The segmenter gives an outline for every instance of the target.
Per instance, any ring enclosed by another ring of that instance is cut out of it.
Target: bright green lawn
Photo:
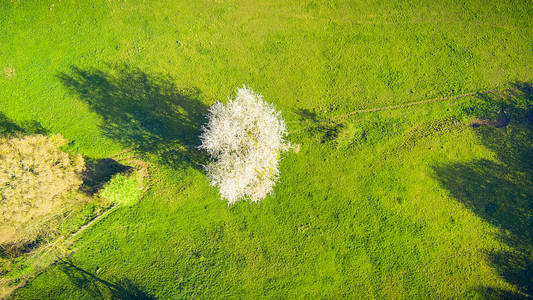
[[[82,235],[70,260],[53,266],[15,294],[19,298],[87,298],[136,295],[160,298],[295,297],[369,297],[380,298],[495,297],[532,295],[532,168],[531,124],[526,115],[533,101],[531,84],[522,84],[514,103],[522,103],[506,128],[466,127],[471,116],[484,114],[478,98],[387,112],[357,115],[336,129],[315,127],[292,135],[289,140],[302,146],[300,153],[289,153],[282,162],[282,175],[273,195],[257,204],[243,202],[229,207],[207,183],[199,165],[206,160],[193,149],[206,106],[233,94],[236,87],[247,84],[281,109],[293,133],[328,115],[498,87],[533,80],[533,2],[463,3],[436,1],[391,4],[382,1],[355,4],[332,1],[172,1],[13,1],[0,2],[0,112],[16,122],[36,121],[52,132],[60,132],[71,141],[70,148],[92,158],[102,158],[135,145],[152,164],[152,188],[136,206],[120,208]],[[484,101],[492,104],[497,96]]]

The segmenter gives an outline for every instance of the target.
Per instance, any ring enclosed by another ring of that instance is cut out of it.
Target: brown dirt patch
[[[509,124],[510,120],[511,119],[506,118],[506,119],[495,120],[485,119],[476,118],[469,123],[469,126],[476,128],[483,126],[488,126],[496,128],[500,128],[505,127]]]

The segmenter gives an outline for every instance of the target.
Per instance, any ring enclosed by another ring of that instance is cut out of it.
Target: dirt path
[[[490,89],[492,90],[487,90],[470,93],[453,96],[434,98],[405,104],[383,107],[353,111],[347,114],[336,116],[329,119],[332,120],[343,119],[357,114],[366,113],[372,112],[383,111],[398,109],[426,104],[438,102],[445,101],[455,100],[467,97],[472,96],[490,93],[501,92],[507,91],[510,89]]]

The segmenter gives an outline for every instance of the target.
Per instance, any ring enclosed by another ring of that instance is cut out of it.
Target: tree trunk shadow
[[[66,258],[59,261],[58,264],[61,270],[78,288],[83,290],[89,294],[92,298],[101,299],[106,299],[110,298],[119,299],[156,299],[143,291],[129,279],[125,277],[113,282],[104,279],[74,264],[71,259]]]

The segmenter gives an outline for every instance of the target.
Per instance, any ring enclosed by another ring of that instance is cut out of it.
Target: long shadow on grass
[[[39,122],[35,121],[25,121],[18,124],[9,118],[4,114],[0,112],[0,136],[8,136],[16,134],[46,134],[49,132],[44,128],[43,128]]]
[[[13,133],[22,131],[22,128],[2,113],[0,111],[0,136],[13,134]]]
[[[112,282],[104,279],[76,265],[69,259],[64,259],[58,262],[58,265],[62,272],[67,275],[70,280],[76,287],[85,291],[91,298],[96,299],[156,299],[143,291],[130,280],[125,278]]]
[[[464,109],[479,118],[471,124],[485,146],[493,150],[497,157],[496,161],[484,159],[436,167],[434,172],[443,185],[454,197],[478,215],[492,224],[502,229],[500,238],[508,245],[510,250],[488,253],[488,258],[492,265],[507,282],[515,286],[519,292],[514,293],[490,287],[481,287],[476,291],[486,298],[520,298],[533,296],[533,94],[533,85],[529,83],[514,83],[512,91],[504,95],[481,95]],[[506,126],[497,126],[502,123]]]
[[[149,74],[137,68],[125,65],[110,66],[105,70],[91,68],[87,69],[81,69],[73,66],[68,73],[60,73],[58,77],[66,88],[88,104],[92,110],[102,116],[103,120],[101,128],[106,136],[119,142],[126,147],[135,147],[140,154],[153,155],[163,162],[173,167],[181,167],[186,166],[200,167],[205,159],[202,153],[196,149],[199,144],[200,125],[204,123],[207,108],[199,99],[199,93],[197,89],[184,90],[178,88],[170,77],[160,74]]]

